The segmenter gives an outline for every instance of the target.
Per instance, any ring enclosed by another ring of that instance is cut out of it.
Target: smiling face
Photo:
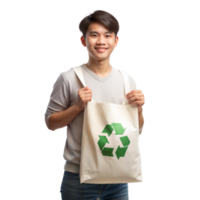
[[[88,52],[91,59],[100,60],[102,61],[103,60],[109,59],[110,55],[115,47],[117,46],[118,40],[118,36],[117,36],[115,41],[115,33],[113,32],[111,32],[107,29],[101,24],[100,23],[92,22],[89,26],[86,34],[86,38],[85,39],[83,35],[81,38],[82,44],[87,47]]]

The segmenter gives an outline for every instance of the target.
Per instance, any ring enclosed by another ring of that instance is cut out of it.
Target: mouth
[[[105,48],[101,47],[103,48],[98,47],[94,49],[97,49],[95,50],[101,53],[105,52],[107,49],[108,48]]]

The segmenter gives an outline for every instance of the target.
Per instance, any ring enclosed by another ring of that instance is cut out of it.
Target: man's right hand
[[[87,86],[78,90],[78,101],[76,105],[78,110],[81,112],[83,109],[84,111],[84,108],[87,102],[92,100],[92,90],[88,87]]]

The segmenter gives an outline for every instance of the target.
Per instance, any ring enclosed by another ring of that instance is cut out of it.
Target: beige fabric
[[[130,86],[128,76],[125,72],[121,71],[124,81],[125,91],[124,98],[122,104],[102,103],[95,102],[93,99],[87,103],[84,109],[84,114],[81,149],[80,170],[80,183],[106,184],[113,183],[121,183],[142,182],[141,160],[138,142],[139,138],[139,126],[137,105],[130,105],[125,97],[125,96],[130,90]],[[81,67],[73,67],[73,69],[85,88],[85,83]],[[111,148],[113,148],[112,153]]]

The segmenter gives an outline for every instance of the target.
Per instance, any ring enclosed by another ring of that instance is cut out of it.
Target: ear
[[[80,37],[82,45],[86,47],[86,41],[84,37],[85,36],[81,36],[81,39]]]
[[[119,36],[116,36],[115,43],[115,48],[117,46],[119,38],[117,37]]]

